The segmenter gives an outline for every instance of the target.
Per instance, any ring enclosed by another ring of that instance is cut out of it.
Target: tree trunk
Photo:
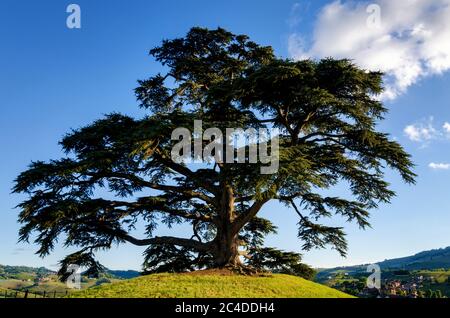
[[[217,230],[214,247],[215,266],[220,267],[230,266],[231,267],[239,267],[241,263],[239,256],[239,247],[238,232],[233,226],[233,222],[235,218],[234,203],[234,195],[232,187],[228,185],[223,185],[223,189],[221,200],[221,210],[219,214],[220,220],[217,225]]]
[[[215,266],[220,267],[238,267],[242,265],[239,256],[239,242],[237,234],[233,234],[231,230],[225,229],[221,229],[218,234],[215,240],[215,254],[214,252],[215,260]]]

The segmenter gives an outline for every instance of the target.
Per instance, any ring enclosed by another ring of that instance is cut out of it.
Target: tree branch
[[[235,232],[239,232],[239,230],[243,227],[254,217],[255,217],[260,210],[263,205],[270,200],[270,198],[266,198],[264,199],[256,200],[250,208],[244,213],[238,216],[233,223],[233,228]]]
[[[293,199],[290,199],[289,201],[293,207],[295,211],[303,221],[304,222],[310,223],[309,222],[309,220],[305,217],[304,217],[296,205]]]
[[[120,201],[116,200],[112,201],[102,200],[107,203],[108,203],[110,207],[116,208],[122,206],[127,207],[133,210],[137,210],[141,209],[145,210],[149,212],[155,211],[162,211],[173,216],[176,216],[191,220],[196,220],[206,222],[212,222],[213,218],[209,216],[198,213],[192,214],[182,210],[173,210],[168,207],[164,206],[149,206],[145,202],[134,202]],[[147,197],[142,198],[147,200]]]
[[[346,134],[332,134],[321,132],[316,132],[307,135],[303,137],[298,140],[300,142],[304,142],[311,138],[316,137],[323,136],[321,137],[336,138],[343,138],[349,136]],[[335,140],[334,140],[332,141],[337,141]]]
[[[195,173],[186,167],[180,164],[175,163],[174,161],[169,158],[168,158],[158,150],[156,150],[155,154],[159,160],[163,162],[166,166],[178,173],[190,178],[196,183],[200,186],[201,186],[210,192],[214,194],[218,192],[217,186],[213,184],[211,184],[205,180],[202,181],[204,182],[199,182],[197,177],[196,179],[196,177]]]
[[[123,230],[119,229],[115,229],[100,223],[95,225],[99,229],[104,232],[108,234],[137,246],[143,246],[156,245],[169,244],[174,245],[181,246],[194,249],[200,252],[207,252],[210,248],[211,243],[204,243],[194,240],[189,239],[166,236],[162,237],[158,237],[143,239],[139,239],[132,236]]]
[[[90,174],[91,177],[99,178],[108,177],[120,178],[128,180],[133,182],[141,186],[157,190],[166,191],[170,191],[179,193],[184,194],[188,196],[193,198],[197,198],[211,204],[215,205],[216,203],[213,197],[211,197],[203,193],[195,191],[191,189],[177,186],[172,186],[160,184],[155,183],[147,181],[137,176],[126,173],[116,172],[110,172],[105,174]]]

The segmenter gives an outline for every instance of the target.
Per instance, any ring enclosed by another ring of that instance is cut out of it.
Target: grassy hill
[[[351,296],[330,288],[298,277],[280,274],[257,276],[224,275],[211,272],[197,274],[157,274],[149,275],[104,285],[73,293],[70,297],[83,298],[102,298],[106,297],[129,298],[177,298],[181,297],[194,298],[224,298],[228,297],[235,298],[241,297],[248,298],[347,298]]]

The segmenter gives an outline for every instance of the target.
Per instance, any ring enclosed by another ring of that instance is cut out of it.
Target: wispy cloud
[[[301,21],[302,14],[301,10],[301,6],[300,3],[296,3],[292,6],[291,11],[287,22],[289,26],[289,27],[293,28],[298,26]]]
[[[316,58],[331,56],[338,58],[351,58],[362,67],[371,70],[379,70],[386,73],[386,91],[382,97],[386,99],[393,99],[405,92],[412,85],[424,77],[436,74],[440,74],[450,69],[450,0],[415,0],[403,1],[379,0],[374,3],[378,4],[380,23],[375,25],[368,23],[372,13],[368,8],[374,1],[335,1],[325,6],[320,12],[316,23],[311,45],[306,46],[301,33],[294,32],[290,35],[288,45],[291,56],[298,59],[311,57]]]
[[[428,120],[416,123],[409,125],[404,128],[404,133],[406,137],[415,142],[428,142],[435,139],[438,139],[441,134],[434,126],[434,118],[430,117]]]
[[[432,141],[450,141],[450,122],[445,122],[440,126],[435,126],[434,119],[431,115],[428,119],[419,121],[415,123],[406,126],[403,131],[405,136],[411,141],[420,143],[425,146]]]
[[[433,162],[429,164],[429,167],[434,170],[449,170],[450,168],[450,163],[433,163]]]
[[[287,22],[288,26],[293,30],[294,28],[299,27],[302,22],[303,22],[303,18],[309,15],[309,13],[311,6],[311,1],[302,0],[299,2],[297,2],[292,5]]]

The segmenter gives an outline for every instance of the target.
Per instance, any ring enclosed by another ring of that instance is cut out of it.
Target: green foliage
[[[366,282],[357,280],[358,281],[352,281],[344,280],[340,285],[338,289],[346,293],[356,296],[358,296],[362,290],[366,287]]]
[[[275,273],[280,273],[298,276],[310,280],[314,279],[315,274],[315,270],[306,265],[301,263],[301,257],[299,253],[281,251],[273,248],[256,248],[250,251],[248,264],[258,269],[271,271]]]
[[[214,30],[192,28],[184,38],[165,41],[149,53],[168,70],[140,81],[135,93],[140,106],[148,111],[148,116],[138,119],[115,113],[66,135],[60,143],[67,156],[59,160],[33,162],[15,181],[14,192],[27,194],[28,198],[19,204],[20,241],[32,240],[39,245],[38,255],[45,256],[52,251],[58,238],[64,237],[64,245],[81,249],[61,261],[61,275],[69,263],[87,266],[90,274],[97,274],[103,268],[95,259],[95,253],[125,242],[147,247],[144,268],[149,271],[178,271],[209,266],[237,265],[239,259],[237,245],[260,246],[263,237],[274,230],[270,222],[255,218],[261,209],[268,201],[276,200],[292,208],[298,221],[298,236],[304,250],[330,246],[345,256],[347,245],[343,228],[326,226],[326,220],[336,216],[365,228],[369,225],[369,210],[377,207],[379,203],[388,203],[395,194],[384,179],[386,167],[397,171],[406,183],[414,183],[411,158],[388,134],[376,130],[388,110],[374,97],[382,91],[382,73],[361,70],[349,60],[293,61],[276,58],[271,48],[257,45],[244,35],[235,35],[221,28]],[[172,141],[171,134],[175,128],[184,127],[192,130],[194,119],[202,119],[204,128],[280,128],[280,169],[273,175],[260,175],[261,164],[237,164],[213,162],[198,169],[171,160]],[[193,234],[191,238],[157,237],[152,234],[159,224],[171,226],[181,223],[191,224]],[[327,197],[323,194],[341,182],[347,183],[352,198]],[[137,238],[132,235],[138,221],[146,224],[145,238]],[[114,199],[95,197],[99,189],[113,193]]]
[[[88,277],[93,277],[98,278],[100,275],[100,273],[106,272],[106,268],[101,265],[93,256],[92,252],[86,253],[81,251],[69,255],[64,258],[60,263],[60,270],[57,272],[62,282],[64,282],[73,274],[73,270],[70,270],[69,266],[73,265],[77,265],[81,268],[82,267],[88,268],[83,274]]]
[[[410,275],[410,271],[406,270],[397,270],[393,271],[393,274],[399,276],[401,276]]]
[[[171,245],[154,245],[147,248],[147,249],[144,253],[145,257],[143,266],[146,274],[153,273],[162,273],[167,272],[171,273],[189,271],[195,270],[194,263],[197,267],[201,267],[199,263],[194,261],[196,256],[187,249],[181,248]]]

